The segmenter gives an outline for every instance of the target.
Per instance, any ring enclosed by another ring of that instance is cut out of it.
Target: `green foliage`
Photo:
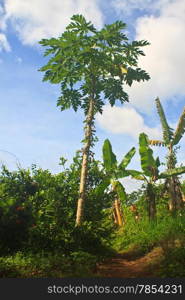
[[[176,130],[174,133],[174,137],[172,143],[174,145],[178,144],[180,140],[185,132],[185,109],[184,109],[180,117]]]
[[[92,272],[96,265],[97,257],[86,252],[81,251],[71,252],[71,255],[66,255],[53,252],[54,253],[46,252],[36,253],[22,252],[18,252],[12,256],[0,257],[0,278],[6,277],[17,278],[44,278],[53,277],[57,278],[66,277],[87,277],[91,276]]]
[[[157,176],[158,170],[155,159],[153,157],[153,152],[151,148],[149,147],[149,143],[147,135],[143,133],[141,133],[139,137],[139,151],[141,159],[141,166],[143,171],[145,175],[150,177]]]
[[[185,181],[183,181],[181,187],[182,185],[182,189],[184,196],[185,194]]]
[[[112,170],[112,172],[116,169],[117,165],[117,160],[115,155],[112,150],[112,146],[109,140],[107,138],[104,142],[103,147],[103,154],[104,166],[107,172],[111,172]]]
[[[146,134],[142,133],[141,133],[139,137],[139,151],[141,159],[141,166],[144,172],[143,175],[149,176],[151,179],[151,183],[152,181],[154,182],[159,179],[166,178],[179,175],[185,173],[185,167],[183,166],[178,168],[168,169],[166,171],[162,172],[159,175],[159,169],[158,169],[161,164],[158,156],[155,160],[153,156],[153,151],[149,146],[149,140]],[[127,170],[127,173],[131,175],[136,179],[141,179],[142,181],[142,173],[139,174],[137,171],[131,170]],[[143,179],[145,179],[144,176]]]
[[[141,197],[141,203],[136,203],[140,217],[140,221],[135,221],[133,215],[130,211],[128,206],[125,210],[125,213],[127,217],[127,221],[123,229],[120,230],[115,238],[114,245],[115,248],[120,251],[137,248],[141,255],[150,251],[154,247],[160,246],[164,250],[164,254],[167,255],[168,251],[170,251],[175,248],[175,243],[179,243],[180,246],[184,245],[185,221],[183,212],[175,217],[175,218],[167,214],[165,209],[163,210],[163,214],[159,216],[156,223],[150,223],[146,217],[146,213],[144,207],[139,205],[142,204],[142,198]]]
[[[53,175],[47,170],[38,169],[34,165],[30,171],[21,169],[10,173],[4,166],[0,178],[0,235],[2,243],[0,249],[1,253],[11,253],[19,249],[31,249],[37,252],[41,249],[48,251],[52,251],[56,248],[64,253],[67,253],[73,250],[94,251],[96,245],[103,249],[114,227],[109,220],[106,211],[110,206],[112,199],[108,196],[100,194],[96,195],[96,187],[101,183],[104,178],[104,172],[99,167],[99,161],[91,160],[89,174],[87,180],[87,193],[89,200],[87,204],[86,215],[87,224],[83,226],[82,231],[78,234],[74,227],[74,223],[76,208],[76,202],[78,198],[78,190],[81,161],[81,157],[78,152],[72,164],[62,172]]]
[[[130,175],[130,173],[127,173],[127,170],[125,170],[126,167],[130,162],[136,151],[134,147],[125,155],[122,161],[118,167],[116,157],[112,150],[112,146],[109,140],[107,138],[104,142],[103,147],[103,157],[104,165],[106,172],[105,178],[101,184],[97,187],[97,191],[95,192],[104,192],[105,189],[111,184],[113,192],[114,193],[116,193],[118,197],[122,204],[126,202],[126,198],[127,198],[125,190],[123,186],[118,179],[118,178],[122,178]]]
[[[38,189],[38,185],[35,180],[31,176],[29,170],[22,170],[22,169],[17,172],[9,172],[7,168],[3,165],[2,172],[0,178],[0,238],[1,240],[0,251],[4,251],[11,252],[13,248],[15,250],[20,248],[24,244],[24,240],[27,238],[28,234],[29,227],[34,223],[31,208],[31,203],[27,200],[34,195]]]
[[[185,256],[185,242],[182,246],[172,247],[169,248],[168,251],[165,252],[165,256],[164,260],[163,260],[159,271],[157,273],[156,271],[156,276],[166,278],[184,278],[185,276],[185,270],[184,266]]]
[[[117,99],[122,103],[128,100],[128,95],[123,89],[123,82],[129,85],[134,81],[148,80],[149,76],[146,72],[138,67],[138,57],[145,54],[140,48],[148,45],[148,41],[134,41],[129,44],[127,36],[122,32],[126,26],[121,20],[109,25],[105,25],[100,31],[97,31],[91,22],[87,22],[82,15],[75,15],[71,18],[71,22],[63,33],[59,38],[44,39],[39,43],[46,48],[45,55],[50,57],[48,63],[39,70],[45,72],[43,80],[56,84],[61,83],[61,95],[58,100],[58,104],[62,111],[71,107],[76,111],[82,107],[86,113],[88,111],[89,99],[92,95],[95,101],[95,112],[102,112],[102,107],[106,98],[113,107]],[[103,98],[99,96],[103,94]]]
[[[119,166],[120,169],[125,169],[127,167],[131,160],[134,155],[135,155],[136,151],[135,147],[133,147],[124,157]]]
[[[163,131],[163,139],[166,145],[169,145],[171,141],[173,138],[173,131],[169,126],[166,119],[163,108],[160,102],[159,98],[157,98],[156,101],[157,111],[159,115]]]
[[[160,173],[159,178],[165,178],[170,177],[176,175],[174,176],[180,175],[184,173],[185,173],[185,168],[184,166],[182,167],[176,168],[167,170],[163,172]]]
[[[117,194],[121,203],[125,203],[127,198],[127,196],[125,190],[125,189],[122,184],[118,181],[113,181],[112,184],[114,190]]]
[[[128,173],[126,169],[125,169],[130,162],[132,158],[135,154],[136,150],[134,147],[125,155],[123,159],[119,165],[117,165],[117,162],[116,157],[112,150],[112,146],[109,140],[107,138],[104,142],[103,147],[103,157],[104,165],[107,175],[107,177],[110,176],[110,179],[116,179],[128,176],[131,174],[129,173]]]

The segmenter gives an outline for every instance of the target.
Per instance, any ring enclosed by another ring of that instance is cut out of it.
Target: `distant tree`
[[[149,218],[150,220],[154,220],[156,215],[156,197],[155,184],[158,179],[169,179],[174,177],[172,176],[176,176],[185,173],[185,167],[173,168],[169,168],[165,171],[160,173],[159,170],[160,165],[161,165],[160,161],[158,157],[155,159],[153,156],[153,151],[149,146],[149,141],[148,137],[145,133],[141,133],[139,137],[139,150],[141,161],[141,167],[143,171],[141,174],[141,172],[133,173],[137,171],[127,171],[128,172],[136,179],[143,180],[147,183],[147,188],[148,212]]]
[[[133,146],[130,150],[124,157],[120,164],[118,164],[116,157],[112,150],[112,146],[109,140],[107,138],[104,142],[103,149],[103,153],[104,167],[106,171],[106,175],[104,181],[97,187],[97,191],[100,191],[105,189],[110,185],[111,185],[115,200],[114,201],[113,207],[114,207],[116,223],[120,226],[124,225],[123,224],[122,214],[121,209],[121,204],[126,204],[127,196],[124,188],[120,181],[117,179],[122,178],[128,176],[123,173],[123,172],[126,168],[135,154],[136,150]]]
[[[106,157],[104,154],[104,164],[106,163],[109,168],[109,175],[101,184],[98,188],[102,187],[105,189],[110,181],[109,177],[112,173],[115,179],[123,178],[127,176],[130,176],[135,179],[144,181],[146,184],[146,196],[148,207],[148,216],[151,221],[155,219],[156,215],[156,181],[160,179],[164,179],[179,175],[185,173],[185,166],[177,168],[169,169],[163,172],[159,172],[159,166],[161,165],[160,161],[158,157],[155,159],[153,156],[153,150],[149,146],[149,141],[148,137],[145,133],[141,133],[139,137],[139,154],[140,154],[142,173],[141,171],[126,169],[125,167],[127,166],[135,152],[135,148],[131,149],[127,154],[119,166],[117,168],[117,162],[114,154],[111,147],[109,151],[106,150]],[[118,186],[117,193],[119,197],[119,190],[123,191],[123,187],[119,189],[120,182]],[[105,147],[108,148],[108,145]]]
[[[162,106],[160,101],[158,97],[156,100],[157,111],[159,115],[162,127],[163,133],[163,139],[162,141],[156,140],[150,140],[150,144],[154,146],[163,146],[167,147],[168,151],[167,158],[167,169],[174,169],[176,166],[177,161],[176,152],[177,146],[181,139],[185,131],[185,107],[179,119],[177,127],[175,131],[169,126]],[[169,195],[169,208],[171,211],[175,211],[183,206],[183,196],[180,182],[177,176],[175,175],[166,179],[165,183],[165,187],[167,188]]]
[[[134,81],[148,80],[149,76],[146,72],[138,67],[138,57],[145,54],[140,48],[149,44],[146,40],[129,42],[123,31],[127,25],[122,22],[118,21],[110,25],[105,25],[101,30],[97,31],[91,22],[87,22],[82,15],[74,15],[71,19],[71,23],[66,27],[66,31],[58,38],[44,39],[39,43],[46,48],[45,56],[50,56],[48,63],[39,70],[45,72],[43,80],[48,81],[52,83],[61,85],[61,96],[59,97],[57,105],[63,110],[73,108],[75,112],[80,108],[84,110],[85,117],[83,157],[82,162],[78,204],[76,218],[76,225],[78,226],[82,223],[85,197],[86,195],[86,183],[88,171],[88,165],[91,154],[90,150],[96,140],[94,134],[95,134],[94,119],[97,112],[102,113],[105,100],[108,100],[111,106],[115,105],[116,100],[119,100],[122,104],[130,99],[124,89],[123,83],[131,86]]]

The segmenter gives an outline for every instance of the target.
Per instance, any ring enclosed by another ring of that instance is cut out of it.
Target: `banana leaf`
[[[97,196],[101,196],[104,192],[106,188],[110,185],[110,177],[108,176],[106,177],[105,177],[103,181],[96,187],[94,191]]]
[[[117,194],[121,202],[124,203],[126,201],[127,197],[125,190],[125,189],[122,184],[118,181],[114,181],[113,183],[112,181],[113,188],[114,190]]]
[[[185,107],[184,109],[178,123],[177,128],[174,134],[174,137],[172,143],[174,145],[178,144],[180,140],[185,132]]]
[[[113,153],[111,144],[109,140],[107,138],[104,142],[103,149],[103,156],[104,164],[106,171],[110,172],[111,171],[116,169],[117,167],[117,160],[115,154]]]
[[[163,108],[160,102],[159,98],[157,98],[156,101],[157,112],[158,112],[160,119],[163,131],[163,139],[165,144],[169,144],[173,137],[173,132],[172,128],[170,128],[167,122]]]
[[[118,167],[118,168],[122,168],[125,169],[130,162],[133,156],[135,155],[136,151],[135,147],[134,147],[132,148],[130,149],[132,150],[128,150],[130,151],[126,154]]]
[[[175,175],[175,176],[185,173],[185,166],[181,167],[175,168],[174,169],[170,169],[161,173],[160,173],[158,178],[160,179],[161,178],[167,178],[172,176]]]
[[[143,173],[139,171],[130,169],[126,170],[119,170],[116,174],[118,178],[123,178],[129,176],[135,177],[138,176],[143,176]]]
[[[151,149],[150,148],[148,144],[148,138],[146,134],[145,133],[141,133],[139,137],[139,151],[141,159],[141,167],[144,173],[144,175],[151,177],[158,172],[158,168],[157,167],[156,162],[153,156],[153,150]]]
[[[159,167],[161,165],[159,157],[157,157],[155,161],[157,167]]]

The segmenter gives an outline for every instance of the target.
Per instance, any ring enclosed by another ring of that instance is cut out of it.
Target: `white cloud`
[[[3,8],[0,3],[0,30],[5,30],[6,26],[5,13]]]
[[[128,87],[127,90],[130,96],[130,101],[139,109],[149,111],[153,105],[154,100],[158,95],[161,99],[161,101],[165,101],[178,95],[185,95],[185,86],[184,82],[185,74],[185,60],[184,56],[185,50],[185,1],[180,0],[136,1],[117,1],[117,5],[123,9],[126,7],[130,13],[135,9],[147,9],[147,15],[138,18],[136,22],[136,40],[146,39],[152,44],[144,48],[146,56],[141,58],[138,64],[150,74],[151,78],[148,82],[133,84],[131,88]]]
[[[127,134],[136,139],[138,139],[139,133],[144,132],[150,136],[150,138],[157,139],[161,137],[159,128],[151,128],[146,125],[145,125],[143,117],[138,113],[135,109],[127,107],[112,107],[108,105],[104,108],[103,114],[98,114],[96,119],[101,127],[110,132],[120,134]]]
[[[79,13],[84,15],[87,19],[92,21],[96,26],[102,26],[102,15],[98,7],[98,0],[87,1],[85,0],[42,0],[5,0],[6,20],[10,20],[12,22],[13,26],[22,42],[25,44],[33,45],[43,38],[48,38],[54,36],[58,36],[62,33],[66,26],[69,22],[72,15]]]
[[[5,35],[6,34],[0,33],[0,51],[4,50],[8,52],[11,51],[11,48],[9,44]]]

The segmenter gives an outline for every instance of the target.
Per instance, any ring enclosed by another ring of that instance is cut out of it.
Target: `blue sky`
[[[43,74],[37,71],[45,62],[42,49],[38,45],[38,41],[42,38],[57,37],[65,28],[73,14],[80,13],[93,22],[99,29],[106,23],[111,23],[118,19],[127,23],[127,34],[132,39],[146,39],[152,44],[145,49],[146,56],[140,60],[140,66],[151,74],[151,80],[143,84],[136,84],[126,90],[130,96],[130,103],[123,106],[119,105],[112,109],[107,105],[102,116],[97,116],[96,123],[99,141],[94,149],[97,159],[101,159],[101,150],[104,139],[108,138],[112,141],[113,148],[119,160],[133,145],[138,145],[138,134],[144,130],[152,138],[161,138],[159,119],[156,112],[154,100],[159,96],[166,112],[170,125],[175,126],[185,104],[185,86],[184,82],[185,74],[185,40],[181,37],[185,36],[185,0],[108,0],[93,0],[89,1],[83,0],[0,0],[0,151],[0,163],[4,163],[11,169],[16,169],[17,158],[23,168],[31,167],[32,162],[43,168],[47,168],[54,172],[58,172],[62,168],[58,165],[60,156],[66,157],[70,163],[76,150],[82,147],[80,142],[83,137],[83,112],[74,113],[71,109],[61,113],[56,106],[57,99],[60,93],[59,86],[41,82]],[[178,155],[181,162],[185,162],[185,137],[181,141],[181,148]],[[139,159],[137,154],[130,167],[139,168]],[[126,184],[128,190],[137,185],[127,180]],[[161,152],[163,158],[165,154],[164,148]],[[155,150],[156,156],[160,150]]]

